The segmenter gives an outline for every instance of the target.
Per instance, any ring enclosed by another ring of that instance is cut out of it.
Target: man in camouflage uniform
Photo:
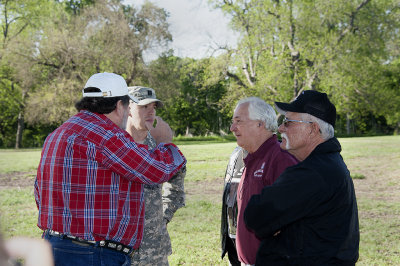
[[[184,178],[186,174],[186,168],[184,167],[173,177],[168,182],[152,186],[144,184],[145,216],[143,238],[139,249],[133,254],[132,261],[132,265],[168,265],[168,257],[172,252],[170,238],[167,229],[167,224],[172,218],[174,214],[177,210],[185,205],[184,182]],[[157,99],[153,89],[139,86],[129,87],[129,93],[140,100],[137,104],[132,102],[130,106],[132,116],[128,121],[127,130],[136,142],[148,145],[148,149],[152,149],[158,146],[151,134],[151,130],[155,120],[161,120],[161,118],[155,116],[156,112],[156,108],[162,107],[162,102]]]

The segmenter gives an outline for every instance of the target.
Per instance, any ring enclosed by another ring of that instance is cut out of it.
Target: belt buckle
[[[107,240],[102,240],[98,243],[100,247],[104,247],[115,251],[120,252],[126,255],[130,256],[133,254],[134,250],[134,249],[120,243]]]
[[[58,232],[51,229],[47,229],[48,234],[54,236],[59,236],[62,234]]]

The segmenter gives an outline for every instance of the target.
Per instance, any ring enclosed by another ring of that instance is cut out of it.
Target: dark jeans
[[[230,238],[231,237],[227,237],[226,242],[226,247],[228,255],[230,265],[235,266],[240,266],[241,264],[241,262],[239,261],[235,245],[235,240]]]
[[[62,237],[49,235],[46,232],[44,238],[49,241],[52,246],[53,254],[54,258],[55,266],[71,266],[69,265],[77,266],[115,266],[130,266],[131,262],[131,258],[127,255],[113,250],[98,246],[78,242],[73,240],[67,239],[63,239]]]

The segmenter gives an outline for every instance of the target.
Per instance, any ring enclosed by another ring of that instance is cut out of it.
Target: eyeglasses
[[[288,127],[290,124],[290,122],[294,122],[305,123],[313,123],[315,122],[307,121],[297,120],[289,119],[286,117],[285,117],[282,122],[282,124],[286,127]]]

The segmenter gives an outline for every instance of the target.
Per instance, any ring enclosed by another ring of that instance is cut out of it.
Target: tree
[[[377,78],[373,88],[374,93],[371,97],[373,101],[375,112],[379,115],[385,118],[387,124],[394,128],[394,134],[399,135],[400,133],[400,107],[398,103],[400,102],[400,59],[398,59],[385,66],[383,70]]]
[[[147,78],[144,82],[144,84],[134,84],[137,85],[144,85],[149,86],[155,89],[157,94],[157,97],[163,101],[167,106],[174,105],[175,99],[181,95],[181,73],[182,69],[186,66],[185,60],[179,57],[174,56],[172,49],[160,55],[156,60],[154,60],[148,64],[148,73]]]
[[[123,75],[129,84],[139,83],[148,77],[147,68],[143,60],[143,52],[156,47],[166,47],[172,38],[168,30],[167,15],[166,11],[148,2],[139,9],[123,5],[121,0],[106,0],[60,1],[37,0],[31,1],[19,0],[17,1],[0,1],[0,7],[1,17],[0,21],[3,29],[2,48],[0,55],[0,74],[9,76],[3,76],[0,91],[10,100],[18,101],[19,110],[16,114],[16,118],[6,121],[18,121],[16,148],[20,147],[23,128],[25,123],[53,125],[60,123],[76,112],[74,104],[81,96],[81,90],[88,77],[97,72],[113,72]],[[19,97],[11,97],[10,93],[15,94],[18,90]]]
[[[221,108],[220,101],[226,92],[226,80],[221,65],[221,61],[217,58],[210,58],[199,60],[188,58],[183,58],[175,57],[170,53],[164,55],[150,64],[150,79],[148,85],[156,89],[158,97],[163,100],[165,107],[157,112],[169,122],[177,135],[197,135],[218,134],[222,132],[226,132],[229,127],[230,116],[227,111]]]
[[[49,24],[41,30],[40,38],[35,41],[37,52],[25,55],[28,60],[34,64],[30,69],[38,69],[34,76],[38,77],[35,92],[31,94],[27,107],[27,122],[32,123],[45,123],[49,124],[60,123],[76,112],[74,104],[81,96],[82,87],[89,76],[97,72],[114,72],[124,76],[128,84],[144,78],[146,74],[146,69],[142,57],[143,52],[156,42],[167,42],[171,39],[166,22],[166,12],[149,3],[145,4],[139,12],[132,7],[126,7],[118,1],[105,1],[98,1],[92,6],[87,6],[79,11],[79,15],[63,12],[63,7],[59,5],[59,12],[51,14]]]
[[[13,1],[5,0],[0,2],[1,19],[0,20],[2,32],[1,37],[1,41],[2,45],[0,53],[0,68],[7,71],[2,71],[1,74],[3,96],[7,98],[7,104],[11,106],[18,106],[16,113],[17,119],[11,119],[2,123],[7,123],[11,121],[16,121],[17,125],[16,135],[15,148],[19,148],[21,143],[22,134],[25,122],[24,115],[27,99],[33,88],[31,76],[29,72],[29,65],[25,65],[21,73],[17,70],[10,66],[17,61],[15,56],[19,53],[18,48],[20,44],[26,44],[32,37],[36,35],[41,24],[51,9],[52,3],[45,0],[23,0]],[[14,96],[19,93],[18,97]]]
[[[364,81],[376,77],[374,73],[380,72],[386,62],[392,57],[386,46],[388,42],[398,37],[399,28],[398,21],[399,13],[398,2],[389,0],[379,1],[362,0],[354,1],[339,0],[323,1],[236,0],[212,0],[213,5],[232,17],[231,26],[241,34],[238,48],[229,50],[230,59],[227,74],[236,84],[230,88],[230,96],[240,90],[242,94],[259,96],[270,102],[277,100],[292,100],[302,91],[306,89],[321,90],[327,92],[333,99],[340,113],[347,114],[350,119],[354,109],[368,111],[378,115],[377,110],[371,104],[372,88]]]
[[[0,67],[0,77],[1,75],[0,84],[0,146],[5,147],[10,147],[15,141],[15,126],[17,123],[17,115],[19,111],[20,93],[19,89],[16,88],[16,84],[11,81],[8,77],[11,77],[12,74],[8,72],[13,71],[8,67],[4,65]]]
[[[83,10],[86,6],[93,5],[95,2],[95,0],[58,0],[58,2],[63,2],[65,5],[65,10],[70,13],[74,15],[76,15],[80,14],[81,10]]]

